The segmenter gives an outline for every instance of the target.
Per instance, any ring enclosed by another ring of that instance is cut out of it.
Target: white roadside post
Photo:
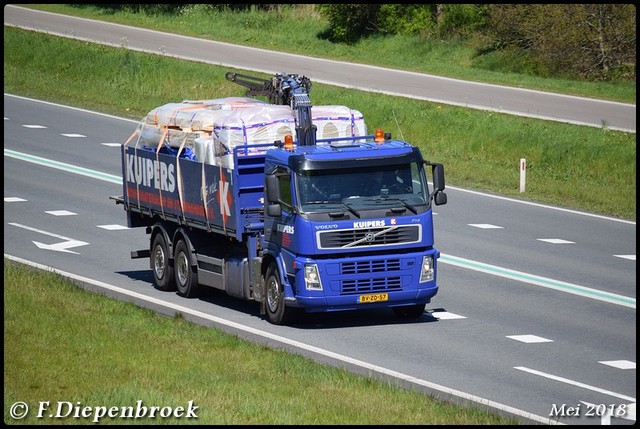
[[[521,157],[520,162],[520,191],[521,193],[525,192],[526,172],[526,159]]]

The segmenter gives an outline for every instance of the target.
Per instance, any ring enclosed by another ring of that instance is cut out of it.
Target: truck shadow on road
[[[350,327],[362,327],[388,325],[419,324],[438,322],[438,319],[432,316],[428,310],[417,318],[411,319],[404,319],[397,316],[389,309],[364,309],[360,310],[350,310],[337,312],[321,313],[301,313],[289,326],[293,328],[302,329],[330,329]]]
[[[153,285],[154,278],[151,270],[136,270],[134,271],[124,271],[116,272],[116,274],[124,275],[134,281],[138,282],[147,283]]]
[[[440,320],[431,314],[435,311],[443,311],[443,309],[430,309],[428,306],[426,310],[420,317],[412,319],[404,319],[399,317],[390,309],[370,309],[352,310],[322,313],[308,313],[300,312],[287,327],[298,329],[332,329],[350,327],[361,327],[386,325],[421,324],[438,322]],[[267,315],[261,315],[258,303],[251,301],[246,301],[229,295],[221,291],[210,288],[203,288],[199,296],[195,298],[180,298],[185,300],[185,306],[191,300],[197,300],[213,304],[209,314],[216,315],[215,306],[222,307],[261,319],[268,324]],[[153,284],[153,273],[149,270],[119,272],[137,282],[147,283],[150,288],[155,288]],[[173,296],[177,295],[176,291],[163,292]]]
[[[415,324],[439,322],[439,320],[433,316],[428,308],[420,317],[413,319],[402,319],[395,315],[391,309],[372,309],[352,310],[321,313],[308,313],[300,312],[296,314],[292,322],[288,323],[287,327],[298,329],[326,329],[388,325]],[[262,319],[265,323],[269,323],[266,316],[260,314],[259,307],[256,302],[246,301],[230,296],[223,292],[213,289],[206,289],[198,299]]]

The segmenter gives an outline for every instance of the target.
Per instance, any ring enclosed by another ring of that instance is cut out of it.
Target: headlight
[[[304,269],[304,277],[307,290],[322,290],[322,287],[317,265],[315,264],[305,264]]]
[[[424,256],[422,262],[420,278],[420,283],[434,280],[434,277],[433,256]]]

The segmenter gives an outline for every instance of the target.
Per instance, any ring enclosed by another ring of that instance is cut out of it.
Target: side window
[[[422,167],[416,163],[411,163],[411,177],[413,190],[413,194],[417,197],[419,197],[422,203],[429,203],[428,190],[428,183],[426,178],[424,175]]]
[[[411,176],[412,186],[415,194],[416,193],[421,193],[422,189],[422,179],[420,175],[420,169],[419,171],[418,166],[416,163],[412,163],[411,166]]]
[[[280,202],[283,207],[289,211],[292,211],[293,207],[293,201],[291,187],[291,171],[289,168],[282,166],[278,166],[273,173],[277,179],[278,189],[278,197]]]
[[[287,206],[292,207],[293,203],[291,191],[291,178],[289,174],[285,175],[279,175],[278,178],[279,179],[280,195],[282,202]]]

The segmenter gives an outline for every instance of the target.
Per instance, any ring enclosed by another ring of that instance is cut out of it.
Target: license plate
[[[377,294],[374,294],[360,295],[358,299],[358,303],[368,303],[377,302],[388,301],[388,294],[386,293],[381,293]]]

